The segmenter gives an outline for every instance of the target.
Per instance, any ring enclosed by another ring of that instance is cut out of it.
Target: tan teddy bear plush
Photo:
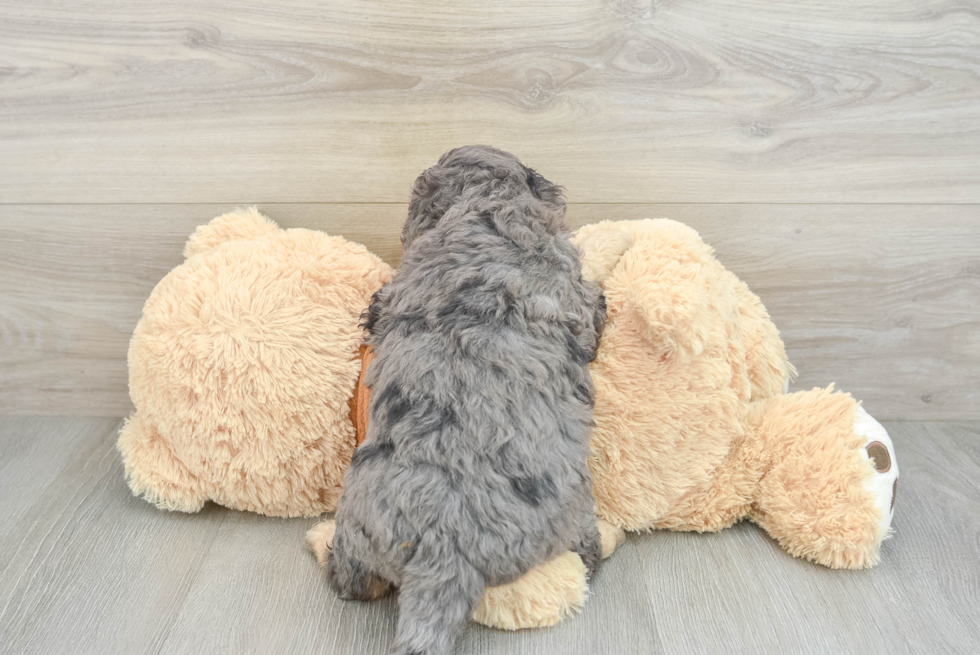
[[[335,509],[355,443],[352,400],[362,365],[360,315],[375,291],[391,276],[391,268],[360,245],[315,231],[300,229],[282,230],[253,209],[224,215],[197,229],[185,245],[186,261],[168,274],[155,288],[145,306],[129,347],[130,396],[137,410],[122,429],[118,442],[131,490],[164,509],[198,512],[206,501],[273,516],[313,516]]]
[[[745,518],[759,524],[790,553],[835,568],[864,568],[878,563],[878,547],[889,532],[898,473],[893,446],[885,430],[847,394],[824,389],[785,394],[792,369],[777,331],[758,297],[719,263],[694,230],[669,219],[599,223],[582,227],[574,237],[583,252],[584,273],[603,285],[609,313],[597,358],[590,368],[597,388],[591,462],[598,515],[627,531],[660,528],[713,532]]]
[[[186,261],[168,274],[156,287],[146,303],[129,347],[130,395],[137,410],[125,423],[118,440],[130,489],[162,509],[195,512],[207,501],[271,516],[316,516],[335,509],[353,450],[366,434],[368,394],[362,380],[371,353],[364,350],[360,318],[373,293],[393,274],[390,267],[358,244],[305,229],[283,230],[253,209],[226,214],[197,229],[185,246]],[[549,625],[581,607],[587,594],[585,565],[571,551],[528,574],[520,582],[488,590],[474,617],[486,625],[511,629]],[[326,558],[328,523],[313,532],[319,558]]]
[[[898,469],[889,435],[850,396],[827,389],[784,394],[792,370],[776,330],[758,298],[719,263],[693,230],[671,220],[604,222],[583,227],[574,237],[583,254],[583,275],[603,285],[610,313],[593,368],[596,396],[591,468],[606,557],[623,539],[623,530],[667,529],[712,531],[747,517],[767,530],[788,552],[833,567],[861,568],[876,563],[880,541],[888,535]],[[198,229],[187,244],[187,261],[168,275],[151,294],[129,349],[131,394],[137,411],[121,432],[119,444],[132,490],[164,508],[196,512],[207,499],[230,507],[279,516],[315,515],[335,508],[346,466],[365,421],[368,391],[363,385],[360,313],[392,270],[360,246],[308,230],[281,230],[253,210],[226,215]],[[583,606],[587,591],[584,565],[575,553],[566,553],[510,584],[489,589],[473,618],[487,625],[511,629],[550,625]],[[333,524],[326,522],[311,530],[307,542],[322,562],[327,557]]]

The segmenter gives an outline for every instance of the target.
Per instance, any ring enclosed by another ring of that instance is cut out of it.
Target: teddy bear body
[[[694,230],[675,221],[661,220],[602,222],[581,228],[575,238],[584,253],[586,272],[603,285],[608,305],[608,318],[597,360],[590,367],[597,390],[591,464],[599,516],[626,530],[661,529],[715,531],[747,517],[762,526],[791,553],[833,567],[861,568],[877,562],[879,542],[888,534],[898,466],[876,466],[867,447],[883,448],[889,461],[894,461],[893,448],[884,431],[849,395],[822,390],[784,394],[793,370],[777,332],[760,300],[716,259]]]
[[[672,220],[603,222],[581,228],[574,238],[582,253],[583,275],[602,285],[608,304],[607,322],[591,372],[596,388],[590,465],[605,557],[613,552],[627,530],[665,529],[714,531],[746,518],[759,524],[790,553],[831,567],[862,568],[877,563],[879,543],[889,534],[898,469],[889,435],[849,395],[824,389],[786,394],[786,385],[793,372],[776,329],[759,299],[716,259],[694,230]],[[130,393],[137,410],[124,426],[118,444],[132,491],[165,509],[197,512],[206,501],[274,516],[311,516],[334,510],[355,443],[355,420],[364,414],[368,390],[358,384],[364,354],[360,315],[393,270],[361,246],[309,230],[282,230],[253,210],[222,216],[195,231],[186,247],[187,260],[162,280],[148,300],[129,349]],[[474,618],[488,625],[512,629],[550,625],[581,607],[587,595],[584,565],[575,553],[565,553],[507,585],[487,589]],[[324,522],[309,533],[308,542],[322,563],[328,555],[333,526]]]

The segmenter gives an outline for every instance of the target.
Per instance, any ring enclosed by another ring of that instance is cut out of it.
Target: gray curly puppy
[[[402,236],[404,257],[392,280],[377,292],[364,320],[375,355],[366,379],[372,391],[366,440],[353,454],[336,515],[336,533],[327,565],[329,581],[342,599],[374,599],[398,585],[399,619],[393,653],[451,653],[457,634],[480,601],[484,588],[513,581],[537,565],[570,549],[579,552],[591,573],[600,564],[601,548],[588,463],[593,389],[587,365],[594,356],[606,314],[602,292],[582,281],[580,260],[563,223],[564,203],[560,189],[507,153],[483,145],[453,149],[417,179]]]

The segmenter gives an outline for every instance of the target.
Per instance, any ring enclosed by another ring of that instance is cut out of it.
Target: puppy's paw
[[[336,524],[333,520],[319,523],[309,530],[306,535],[305,542],[308,549],[315,555],[319,565],[322,567],[326,567],[328,555],[332,545],[336,529]]]
[[[605,559],[611,556],[618,546],[624,542],[625,538],[625,531],[622,529],[602,519],[597,519],[597,526],[601,536],[602,550],[602,558]]]

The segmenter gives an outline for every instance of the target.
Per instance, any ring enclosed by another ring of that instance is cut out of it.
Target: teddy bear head
[[[275,516],[310,516],[334,509],[355,443],[351,402],[361,368],[363,332],[358,323],[374,292],[391,276],[391,268],[363,247],[342,238],[304,229],[283,230],[252,208],[224,215],[197,229],[185,245],[185,260],[158,284],[146,303],[129,347],[130,394],[137,411],[126,423],[118,440],[131,490],[161,507],[196,512],[207,501]]]

